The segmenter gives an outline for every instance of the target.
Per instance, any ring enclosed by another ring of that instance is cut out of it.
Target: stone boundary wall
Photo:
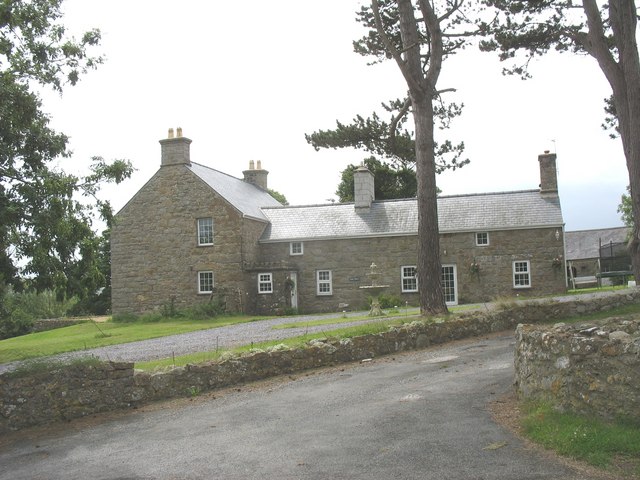
[[[622,320],[614,318],[606,321],[577,325],[558,324],[552,328],[532,325],[518,325],[516,332],[516,354],[515,358],[516,388],[520,398],[549,402],[560,410],[598,416],[608,420],[621,417],[640,420],[640,320]]]
[[[636,302],[640,299],[640,289],[632,289],[593,298],[577,298],[564,302],[547,301],[529,302],[516,302],[508,309],[493,309],[461,315],[452,320],[417,321],[398,327],[392,327],[386,332],[340,340],[315,340],[303,347],[291,349],[274,347],[269,350],[234,356],[229,355],[217,361],[181,367],[158,373],[135,372],[133,363],[108,363],[93,362],[56,367],[27,376],[5,373],[0,375],[0,433],[32,426],[71,419],[101,412],[132,407],[159,400],[178,397],[186,397],[223,387],[290,373],[415,349],[513,328],[520,323],[533,323],[601,311]]]
[[[61,319],[47,319],[35,320],[31,329],[31,332],[34,333],[56,329],[74,325],[81,323],[89,321],[85,319]]]

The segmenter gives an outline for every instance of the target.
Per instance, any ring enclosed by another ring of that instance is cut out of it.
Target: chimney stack
[[[262,165],[260,159],[255,163],[252,159],[249,163],[249,169],[244,171],[243,172],[245,182],[252,184],[264,190],[268,190],[267,185],[267,179],[269,171],[262,169]]]
[[[177,136],[174,136],[174,129],[170,128],[168,132],[168,138],[160,140],[161,148],[161,167],[172,165],[191,165],[190,158],[190,146],[191,140],[182,136],[182,128],[178,127],[177,130]]]
[[[541,154],[538,158],[540,166],[540,194],[558,195],[557,167],[556,166],[556,153],[550,153],[548,150]]]
[[[375,199],[374,180],[374,174],[363,165],[362,165],[354,171],[354,196],[355,208],[358,209],[362,208],[366,209],[370,208],[371,204]]]

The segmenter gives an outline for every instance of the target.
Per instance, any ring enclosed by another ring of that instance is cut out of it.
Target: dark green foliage
[[[414,169],[407,167],[402,167],[395,169],[388,164],[380,162],[374,156],[364,160],[363,164],[374,174],[375,180],[375,199],[380,200],[407,198],[412,198],[416,197],[417,183]],[[336,192],[340,202],[350,202],[354,201],[354,173],[358,166],[354,165],[349,165],[342,173],[341,181]]]
[[[58,318],[66,316],[69,310],[74,308],[75,301],[59,301],[54,292],[44,291],[40,293],[32,292],[15,292],[5,286],[5,290],[0,293],[1,298],[0,309],[0,338],[9,338],[30,333],[34,320]]]
[[[0,317],[0,340],[14,337],[30,333],[33,326],[33,320],[20,311],[17,311],[5,316]]]
[[[99,236],[94,232],[92,222],[99,215],[109,226],[113,216],[110,205],[96,197],[102,182],[119,183],[131,175],[133,169],[128,161],[117,160],[109,164],[99,157],[94,157],[90,174],[82,179],[51,167],[52,160],[71,156],[67,148],[67,137],[49,127],[49,117],[42,109],[42,103],[34,88],[37,83],[61,93],[65,85],[74,85],[82,74],[102,62],[102,57],[89,55],[89,50],[99,44],[101,32],[94,30],[84,33],[79,40],[69,37],[61,22],[61,0],[33,0],[26,2],[9,0],[0,3],[0,281],[18,291],[28,288],[37,291],[53,290],[59,300],[76,296],[81,300],[77,310],[102,314],[108,307],[109,268],[103,257],[109,236]],[[107,293],[99,298],[99,291]]]
[[[633,212],[633,207],[630,192],[630,186],[627,186],[627,193],[621,195],[621,202],[618,207],[617,211],[621,216],[621,218],[624,224],[629,227],[633,227],[634,223]]]
[[[269,189],[268,192],[271,196],[283,205],[289,205],[289,203],[285,196],[281,193],[271,189]]]
[[[390,309],[404,306],[405,302],[397,295],[385,294],[381,294],[377,297],[380,307],[384,309]],[[370,296],[368,302],[370,306],[372,299]]]
[[[222,298],[218,297],[219,298],[213,298],[210,302],[195,305],[186,310],[183,315],[196,320],[202,320],[215,318],[226,313],[226,304]]]
[[[364,161],[374,161],[387,166],[387,170],[397,170],[400,176],[415,170],[415,141],[413,132],[407,130],[404,126],[412,111],[408,101],[398,99],[381,105],[389,116],[389,121],[383,121],[375,111],[367,119],[358,114],[349,125],[337,121],[335,130],[321,130],[305,135],[307,142],[317,150],[324,148],[356,148],[374,156]],[[453,144],[449,139],[435,144],[434,151],[437,173],[449,169],[454,170],[468,164],[470,160],[461,158],[464,150],[464,142]],[[445,103],[439,95],[435,106],[435,116],[441,129],[446,129],[454,118],[461,114],[463,106],[452,103]],[[386,198],[408,198],[400,196]]]

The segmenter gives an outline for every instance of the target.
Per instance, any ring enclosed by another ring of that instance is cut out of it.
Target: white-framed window
[[[290,255],[294,256],[295,255],[303,255],[304,248],[303,247],[303,242],[291,242],[290,245]]]
[[[213,271],[199,271],[198,274],[198,294],[208,294],[213,292],[214,284],[214,275]]]
[[[258,294],[264,294],[273,293],[273,280],[272,273],[259,273],[258,276]]]
[[[401,289],[403,293],[416,292],[418,291],[417,279],[416,274],[416,266],[401,266]]]
[[[477,232],[475,235],[476,242],[476,246],[485,246],[489,245],[489,233],[487,232]]]
[[[198,245],[201,246],[214,245],[214,239],[213,220],[210,216],[206,218],[201,218],[197,219],[197,225]]]
[[[441,283],[446,304],[449,305],[457,305],[458,301],[457,298],[457,269],[456,265],[442,265],[441,274]]]
[[[527,260],[523,261],[513,261],[513,284],[514,288],[531,288],[530,266],[530,262]]]
[[[317,295],[332,295],[332,272],[329,270],[317,270]]]

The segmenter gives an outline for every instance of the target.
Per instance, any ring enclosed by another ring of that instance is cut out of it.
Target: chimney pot
[[[183,136],[182,129],[181,127],[177,127],[177,135],[175,135],[179,138]]]
[[[256,169],[258,170],[262,170],[261,161],[262,160],[258,160],[257,162],[257,166]]]
[[[168,133],[168,138],[170,139],[174,138],[174,130],[173,128],[169,128]]]

